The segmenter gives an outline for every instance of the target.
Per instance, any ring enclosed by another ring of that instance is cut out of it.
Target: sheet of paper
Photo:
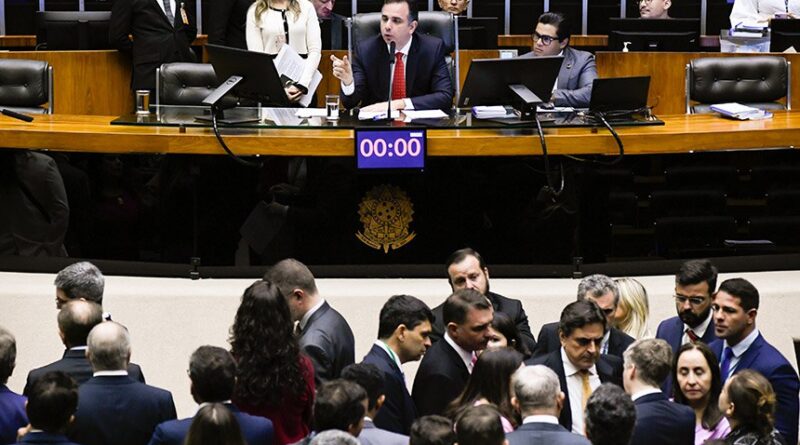
[[[301,78],[305,65],[305,61],[291,46],[284,44],[279,52],[273,60],[277,71],[279,75],[283,75],[295,81]],[[316,91],[322,79],[322,76],[319,70],[316,70],[312,77],[310,84],[307,87],[309,93],[302,96],[299,102],[304,108],[309,106],[314,92]]]
[[[293,126],[300,125],[303,119],[296,116],[296,108],[264,108],[262,114],[265,119],[275,122],[275,124],[283,126]]]
[[[446,118],[449,116],[441,110],[436,109],[434,110],[403,110],[403,113],[405,116],[404,122],[410,122],[416,119],[429,119]]]
[[[326,108],[300,108],[295,113],[296,117],[302,118],[321,117],[327,117],[327,112]]]
[[[387,112],[385,111],[373,112],[361,110],[359,113],[359,120],[377,120],[386,118]],[[399,118],[399,110],[392,110],[391,115],[392,118]]]

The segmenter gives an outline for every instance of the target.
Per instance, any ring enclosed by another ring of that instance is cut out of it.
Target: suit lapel
[[[671,338],[669,340],[671,346],[674,352],[677,353],[681,346],[681,342],[683,335],[683,323],[679,317],[676,317],[673,327],[670,331]]]
[[[326,300],[321,307],[309,317],[302,331],[302,334],[305,334],[313,324],[317,320],[323,316],[330,308],[330,307]]]
[[[372,348],[378,356],[388,364],[390,368],[394,371],[396,375],[404,381],[404,377],[401,369],[397,365],[397,364],[388,354],[385,350],[377,345],[373,344]]]
[[[572,69],[574,65],[574,57],[569,47],[564,48],[564,58],[561,69],[559,73],[557,84],[557,89],[570,89],[571,79],[573,71]]]
[[[170,24],[170,23],[164,11],[158,1],[159,0],[149,0],[151,6],[155,7],[158,14],[162,19],[162,22],[167,25],[174,29],[174,24]],[[173,11],[173,19],[177,18],[176,17],[176,11]],[[178,4],[176,0],[176,9]],[[168,0],[162,0],[165,1],[170,1]]]
[[[744,369],[752,368],[754,363],[757,358],[762,347],[765,342],[762,335],[759,333],[758,337],[742,355],[736,367],[735,372]]]
[[[458,353],[446,340],[442,339],[443,347],[447,354],[449,360],[456,364],[461,373],[461,376],[466,382],[469,378],[469,371],[461,357]]]
[[[406,97],[411,97],[416,78],[417,66],[419,62],[419,58],[420,36],[413,35],[411,44],[408,55],[406,59],[405,73],[406,87]]]
[[[388,51],[387,47],[381,36],[379,35],[375,37],[378,42],[377,47],[376,45],[377,50],[373,57],[377,64],[377,70],[378,82],[379,88],[377,92],[377,96],[381,101],[388,100],[388,88],[390,76],[390,67]],[[391,67],[395,67],[392,63]]]
[[[550,353],[547,360],[548,366],[555,371],[559,378],[561,389],[565,396],[564,403],[559,418],[559,423],[568,430],[571,430],[572,424],[570,400],[564,367],[562,362],[560,348]]]

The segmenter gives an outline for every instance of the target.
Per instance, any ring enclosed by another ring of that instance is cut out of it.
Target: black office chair
[[[0,59],[0,107],[14,111],[30,114],[52,114],[54,109],[53,90],[53,69],[47,62],[43,61],[16,59]]]
[[[202,101],[220,84],[213,68],[210,64],[196,63],[179,63],[163,63],[156,71],[156,105],[175,105],[200,106]],[[227,97],[223,100],[236,102],[234,98]]]
[[[686,65],[686,83],[685,88],[686,114],[711,113],[710,105],[718,103],[736,102],[766,110],[791,110],[790,63],[782,56],[754,56],[752,57],[716,57],[695,59]],[[785,97],[785,105],[777,101]],[[691,102],[699,102],[693,106]]]

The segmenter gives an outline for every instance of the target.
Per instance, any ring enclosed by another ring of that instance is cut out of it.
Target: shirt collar
[[[444,338],[447,343],[456,351],[464,362],[467,369],[471,371],[472,354],[473,353],[462,348],[450,337],[448,333],[445,333]]]
[[[82,346],[78,346],[70,348],[68,349],[71,351],[86,351],[88,348],[88,346],[84,345]]]
[[[580,370],[572,364],[567,355],[565,349],[561,346],[561,357],[564,368],[566,378],[567,377],[577,374]],[[591,365],[593,366],[587,369],[590,375],[595,375],[597,374],[595,365]]]
[[[304,315],[299,322],[299,326],[301,330],[304,330],[307,323],[310,318],[314,313],[320,309],[325,302],[325,298],[320,298],[320,301],[313,307],[308,311]]]
[[[634,402],[638,399],[647,395],[653,394],[662,393],[661,389],[652,387],[650,388],[643,389],[631,395],[631,398]]]
[[[406,56],[408,55],[410,50],[411,44],[414,38],[413,33],[411,37],[409,40],[406,45],[405,45],[401,48],[396,48],[396,53],[401,53],[405,55]],[[387,44],[387,49],[389,46],[389,44]]]
[[[212,403],[216,403],[218,402],[203,402],[198,405],[196,413],[197,412],[199,412],[199,410],[208,405],[211,405]],[[224,405],[232,405],[232,400],[226,400],[218,403],[221,403]]]
[[[687,329],[691,329],[698,337],[702,338],[705,334],[710,324],[714,314],[710,311],[708,317],[696,327],[692,328],[692,327],[684,323],[684,333]]]
[[[128,374],[127,370],[108,370],[104,371],[97,371],[93,373],[93,377],[112,376],[127,376]]]
[[[730,347],[735,357],[740,357],[752,344],[756,340],[760,333],[756,327],[750,334],[737,344],[731,347],[725,339],[724,343],[724,347]]]
[[[534,423],[545,423],[558,425],[559,423],[558,418],[554,416],[550,415],[532,415],[524,418],[522,422],[523,424]]]
[[[402,370],[401,363],[396,353],[390,348],[388,344],[381,340],[377,340],[373,343],[385,351],[396,364],[397,364],[398,368]]]

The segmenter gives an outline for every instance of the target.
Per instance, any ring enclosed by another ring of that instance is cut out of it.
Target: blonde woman
[[[291,102],[298,102],[302,95],[308,93],[308,87],[313,75],[317,69],[321,58],[321,36],[319,22],[313,4],[307,0],[256,0],[248,10],[246,24],[246,38],[248,50],[262,52],[275,55],[279,52],[283,44],[287,44],[305,59],[305,66],[301,75],[295,82],[285,86],[287,96]]]
[[[649,330],[648,324],[649,314],[649,304],[646,290],[637,280],[628,277],[620,278],[614,280],[618,287],[620,296],[615,315],[616,328],[637,339],[649,338],[653,337]]]

